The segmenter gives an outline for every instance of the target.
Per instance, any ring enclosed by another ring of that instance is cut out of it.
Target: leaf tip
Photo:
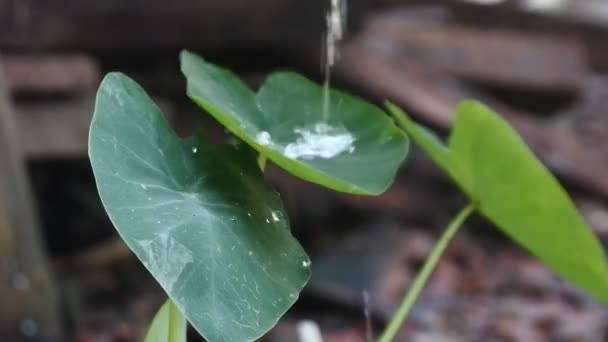
[[[188,62],[189,59],[198,58],[202,58],[193,52],[187,49],[182,49],[180,52],[179,56],[179,60],[182,67],[184,66],[184,63]]]
[[[456,112],[459,114],[462,113],[469,113],[473,112],[477,113],[481,112],[488,113],[494,113],[494,111],[480,101],[471,99],[465,99],[458,103]]]

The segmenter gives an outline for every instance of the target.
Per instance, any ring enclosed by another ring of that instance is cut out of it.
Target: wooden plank
[[[413,63],[432,66],[436,68],[470,80],[520,89],[528,89],[550,91],[577,91],[588,72],[584,47],[579,40],[556,35],[516,32],[512,30],[486,30],[474,27],[427,20],[412,19],[406,14],[398,14],[373,15],[366,23],[366,29],[359,37],[364,45],[375,46],[377,51],[398,58],[406,58]]]
[[[413,0],[409,3],[426,5],[438,5],[447,10],[449,14],[449,20],[460,24],[471,25],[484,29],[513,29],[523,32],[531,32],[539,34],[547,34],[577,37],[581,39],[588,54],[592,66],[598,70],[608,71],[608,44],[606,44],[606,38],[608,34],[608,25],[568,17],[551,15],[523,10],[519,5],[522,2],[515,0],[505,1],[499,5],[491,6],[460,1],[448,0]]]
[[[370,49],[353,44],[343,50],[342,59],[336,69],[336,78],[347,80],[352,84],[357,84],[366,94],[382,99],[388,99],[401,106],[422,121],[447,131],[451,126],[456,105],[461,99],[472,98],[481,100],[499,113],[509,121],[544,162],[563,179],[603,198],[608,198],[608,186],[604,170],[608,170],[608,154],[602,139],[587,140],[585,131],[571,129],[560,120],[541,119],[536,115],[515,109],[491,97],[477,92],[454,78],[432,69],[423,69],[418,66],[414,67],[405,60],[397,60],[375,53]]]
[[[2,305],[0,312],[0,341],[17,341],[35,338],[44,339],[59,339],[61,318],[55,284],[45,254],[39,231],[37,216],[30,194],[29,184],[19,143],[15,135],[14,115],[1,71],[0,69],[0,243],[0,301]]]
[[[26,103],[16,106],[17,117],[16,121],[19,134],[19,141],[22,149],[28,158],[53,157],[81,157],[86,155],[88,140],[88,132],[94,109],[94,94],[88,94],[68,101]]]
[[[15,104],[16,123],[19,134],[18,140],[21,149],[28,158],[69,157],[81,157],[86,156],[88,147],[88,133],[94,110],[95,94],[90,92],[66,100],[56,101],[43,101],[19,103]],[[163,112],[167,117],[169,121],[173,120],[173,107],[168,101],[155,99]]]
[[[111,0],[0,0],[0,48],[79,48],[100,50],[115,49],[141,52],[141,48],[168,48],[173,49],[201,47],[214,48],[241,45],[305,47],[318,47],[324,27],[325,12],[328,6],[328,0],[257,0],[253,2],[249,0],[177,0],[171,1],[159,0],[137,1]],[[352,0],[350,15],[352,21],[366,1]]]
[[[43,55],[14,54],[3,56],[2,60],[9,89],[13,93],[63,94],[72,94],[88,91],[93,91],[98,85],[101,79],[101,71],[94,59],[86,55]]]

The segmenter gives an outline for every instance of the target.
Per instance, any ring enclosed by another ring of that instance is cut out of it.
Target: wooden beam
[[[297,47],[318,47],[324,27],[325,13],[329,2],[325,0],[176,0],[171,1],[161,0],[134,1],[110,0],[0,0],[0,47],[20,49],[65,48],[76,48],[100,50],[115,49],[140,52],[142,48],[212,48],[242,45]],[[351,0],[349,17],[353,21],[367,1],[361,0]]]
[[[89,91],[94,91],[101,79],[101,71],[95,60],[88,55],[67,55],[14,54],[3,56],[1,62],[4,66],[5,75],[11,93],[62,94],[74,94]]]
[[[555,35],[527,33],[501,29],[484,30],[470,26],[429,21],[417,20],[395,14],[372,16],[367,22],[362,34],[358,36],[362,45],[369,46],[379,52],[425,66],[430,66],[470,80],[507,87],[545,91],[578,91],[582,82],[588,75],[586,52],[579,39]]]
[[[466,98],[473,98],[481,100],[499,113],[510,122],[545,163],[559,176],[567,181],[603,198],[608,198],[608,184],[605,180],[605,172],[608,168],[608,161],[605,157],[605,146],[600,139],[585,139],[587,133],[570,129],[559,120],[541,119],[536,115],[515,109],[491,97],[478,92],[455,78],[433,69],[413,66],[405,61],[384,56],[354,44],[343,49],[342,59],[336,68],[336,79],[346,80],[353,84],[359,85],[363,93],[383,100],[387,99],[405,108],[420,120],[445,130],[450,129],[454,115],[454,110],[458,102]]]
[[[19,341],[33,338],[42,339],[59,339],[60,327],[61,318],[56,290],[57,290],[41,240],[37,215],[30,193],[30,189],[20,145],[15,134],[14,112],[10,103],[4,79],[0,69],[0,246],[0,302],[2,306],[0,313],[0,341]]]
[[[90,92],[66,100],[56,101],[43,101],[19,103],[15,104],[16,125],[19,135],[18,139],[20,148],[28,158],[68,157],[83,157],[87,155],[89,129],[94,110],[95,94]],[[170,122],[173,120],[173,107],[169,101],[154,99]]]

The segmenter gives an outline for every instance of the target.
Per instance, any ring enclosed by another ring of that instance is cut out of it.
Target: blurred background
[[[160,288],[119,238],[101,206],[87,156],[87,138],[96,88],[105,72],[122,71],[137,80],[157,100],[179,133],[187,134],[201,124],[218,140],[225,136],[222,128],[185,98],[185,83],[179,72],[178,51],[183,48],[194,50],[210,61],[230,67],[255,88],[274,69],[292,69],[322,82],[322,40],[329,0],[0,0],[0,341],[140,341],[153,314],[165,298]],[[388,98],[425,124],[445,133],[450,128],[454,106],[461,98],[479,98],[500,112],[519,132],[568,189],[590,226],[607,243],[608,237],[608,0],[491,0],[463,1],[349,0],[348,32],[340,47],[341,57],[332,74],[333,85],[380,104]],[[265,175],[282,194],[294,230],[313,260],[313,278],[294,307],[263,340],[268,341],[298,341],[296,325],[304,319],[319,324],[326,342],[365,341],[369,327],[380,332],[430,249],[440,230],[465,202],[457,189],[416,147],[391,190],[378,198],[339,195],[294,178],[271,166]],[[556,277],[481,218],[473,218],[455,238],[399,336],[401,341],[428,342],[459,341],[608,341],[608,309]]]

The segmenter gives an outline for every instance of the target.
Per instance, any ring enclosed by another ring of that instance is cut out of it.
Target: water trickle
[[[140,184],[140,186],[143,190],[147,190],[147,186],[144,184]]]
[[[343,37],[346,30],[346,18],[347,4],[346,0],[331,0],[330,10],[326,17],[327,30],[325,38],[324,74],[323,101],[323,117],[327,122],[330,110],[330,94],[331,70],[339,56],[337,46],[339,42]]]

